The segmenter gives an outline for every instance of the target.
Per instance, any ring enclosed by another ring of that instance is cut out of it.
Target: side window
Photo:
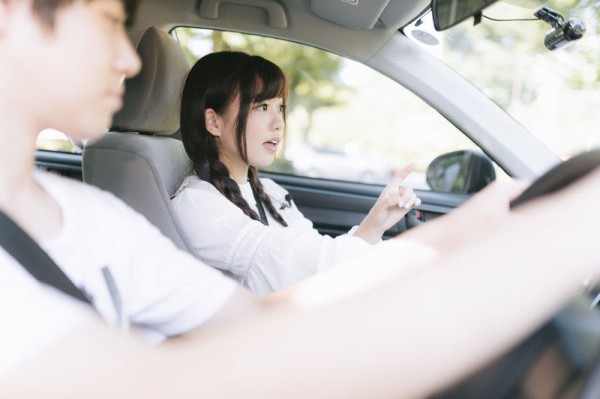
[[[83,144],[78,144],[74,142],[62,132],[52,129],[44,129],[38,136],[36,142],[36,166],[43,170],[82,181],[82,177],[81,156]]]
[[[82,148],[61,132],[53,129],[44,129],[38,136],[36,142],[36,146],[38,150],[72,153],[80,154],[82,152]]]
[[[392,80],[361,64],[322,50],[281,40],[229,32],[221,32],[191,28],[176,28],[173,32],[192,63],[209,52],[224,50],[238,50],[260,55],[274,62],[284,70],[290,85],[286,139],[277,160],[268,170],[275,172],[320,178],[369,183],[385,184],[394,172],[412,162],[416,162],[416,169],[406,182],[417,189],[430,189],[425,182],[425,173],[432,160],[442,154],[460,150],[477,149],[476,145],[437,112],[419,98]],[[504,173],[495,165],[497,175]]]

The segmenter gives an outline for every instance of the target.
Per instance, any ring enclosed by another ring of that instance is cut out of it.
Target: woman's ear
[[[220,115],[216,113],[213,109],[209,108],[204,111],[204,115],[206,128],[211,135],[218,137],[221,135],[221,119]]]

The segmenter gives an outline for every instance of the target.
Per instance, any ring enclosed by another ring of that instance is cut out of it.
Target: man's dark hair
[[[50,28],[53,28],[57,10],[72,3],[77,0],[32,0],[32,5],[33,13],[39,17],[43,24]],[[123,0],[123,3],[128,16],[126,23],[126,27],[132,24],[138,2],[138,0]],[[94,1],[92,0],[84,0],[87,1]]]

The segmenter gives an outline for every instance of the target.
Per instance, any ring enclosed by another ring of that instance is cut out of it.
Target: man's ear
[[[217,114],[213,109],[209,108],[204,111],[204,115],[206,128],[211,135],[218,137],[221,135],[221,122],[222,120],[219,114]]]
[[[8,20],[9,9],[8,9],[10,5],[8,1],[4,0],[0,0],[0,35],[4,35],[6,27]]]
[[[39,20],[40,18],[33,15],[33,11],[32,6],[29,2],[25,2],[17,0],[0,0],[0,33],[4,34],[9,27],[9,23],[16,23],[17,18],[12,14],[16,14],[20,12],[27,12],[31,15],[33,19],[39,19],[35,22],[40,22]]]

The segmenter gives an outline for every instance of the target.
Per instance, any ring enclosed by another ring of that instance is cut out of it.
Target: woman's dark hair
[[[229,170],[219,159],[219,153],[215,137],[207,130],[205,120],[205,110],[210,108],[220,115],[224,115],[230,105],[239,97],[239,111],[236,123],[236,143],[238,151],[243,160],[248,163],[245,131],[249,111],[252,104],[274,98],[281,97],[286,101],[288,93],[287,81],[283,72],[277,65],[259,56],[252,56],[242,52],[224,51],[209,54],[198,60],[189,72],[183,89],[180,118],[180,126],[184,147],[193,164],[195,172],[200,178],[211,183],[227,198],[252,219],[260,221],[260,217],[252,210],[247,202],[242,196],[238,185],[230,176]],[[255,167],[249,165],[248,178],[252,188],[272,217],[284,226],[288,225],[278,213],[264,190]]]

